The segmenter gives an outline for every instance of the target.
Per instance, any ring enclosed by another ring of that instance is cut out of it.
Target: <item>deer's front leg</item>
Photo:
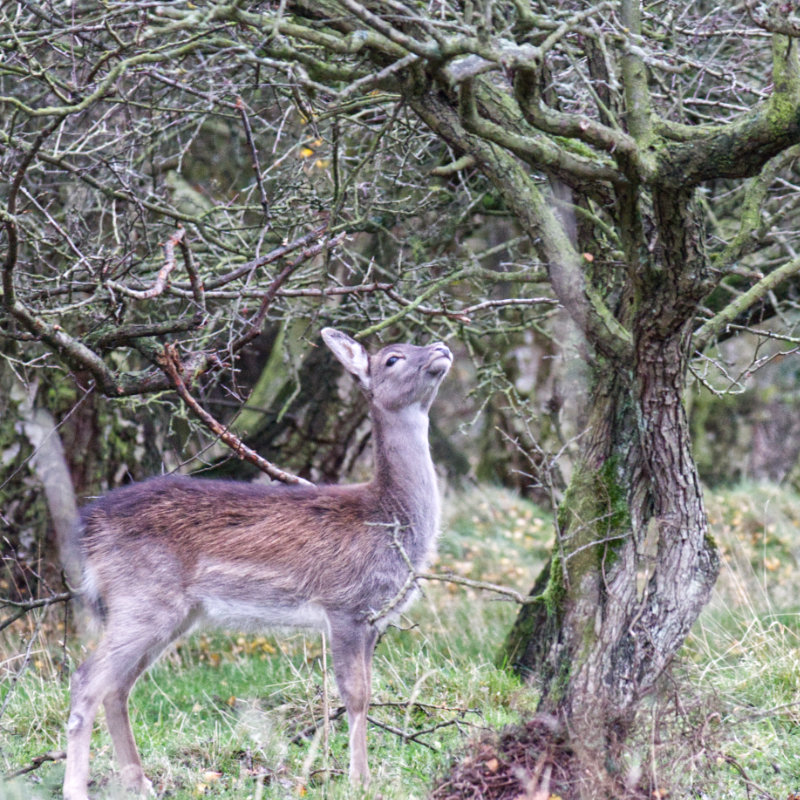
[[[346,709],[349,723],[350,763],[349,776],[352,784],[367,784],[370,778],[366,746],[366,729],[371,690],[371,664],[378,633],[375,628],[362,620],[356,620],[343,616],[329,616],[331,645],[337,685]]]

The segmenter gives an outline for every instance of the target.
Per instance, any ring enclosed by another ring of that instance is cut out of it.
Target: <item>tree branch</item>
[[[69,601],[73,596],[73,592],[65,592],[36,600],[20,601],[14,601],[9,598],[0,598],[0,606],[8,606],[19,609],[13,614],[0,622],[0,632],[8,627],[33,609],[45,607],[58,603]]]
[[[704,181],[719,178],[742,178],[757,174],[768,161],[788,148],[800,143],[800,61],[798,57],[798,40],[775,34],[772,44],[773,92],[768,101],[754,112],[726,125],[716,126],[698,126],[696,136],[686,135],[682,141],[668,143],[659,153],[655,180],[665,186],[679,188],[693,187]]]
[[[117,62],[98,84],[94,90],[88,93],[77,103],[54,106],[33,107],[14,96],[0,96],[0,104],[7,104],[15,107],[30,117],[39,117],[54,116],[60,120],[64,117],[84,111],[112,91],[114,82],[128,70],[137,65],[175,60],[209,43],[198,35],[194,35],[186,42],[167,48],[142,52]]]
[[[176,265],[176,259],[174,251],[176,245],[184,241],[185,229],[181,226],[177,231],[168,238],[164,245],[165,255],[165,260],[163,265],[160,269],[152,286],[144,290],[134,290],[125,285],[112,280],[106,281],[106,286],[134,299],[151,299],[162,294],[167,285],[168,277]]]
[[[778,174],[789,162],[800,157],[800,143],[783,151],[765,163],[759,174],[749,181],[741,207],[739,230],[722,252],[714,260],[715,267],[724,271],[741,258],[754,250],[760,240],[760,232],[764,228],[765,222],[762,212],[762,207],[770,188]]]
[[[344,240],[347,234],[343,232],[334,237],[307,247],[291,262],[286,265],[271,283],[263,295],[259,310],[254,316],[248,330],[234,341],[230,348],[230,352],[235,353],[260,334],[264,319],[269,308],[280,288],[297,268],[316,255],[334,248]]]
[[[552,135],[573,138],[612,154],[619,152],[634,155],[636,151],[636,142],[622,130],[616,130],[586,116],[562,112],[550,108],[543,103],[538,91],[539,77],[534,71],[521,69],[517,74],[514,83],[515,96],[520,108],[528,122],[535,127]]]
[[[479,114],[476,99],[476,88],[471,78],[460,83],[459,102],[459,111],[466,129],[471,133],[513,152],[533,166],[558,174],[565,173],[575,179],[597,181],[621,182],[624,178],[615,168],[570,154],[544,135],[530,136],[521,135],[508,126],[502,126]],[[484,103],[483,108],[490,107],[488,103]]]
[[[252,273],[288,255],[301,247],[305,247],[319,238],[328,228],[329,224],[325,223],[313,229],[299,238],[275,248],[264,255],[250,261],[218,277],[204,281],[205,290],[213,290]],[[184,285],[176,284],[180,288],[189,288]]]
[[[739,296],[711,319],[704,323],[694,334],[692,343],[693,351],[702,352],[712,339],[722,332],[728,324],[732,322],[741,314],[764,297],[782,282],[800,272],[800,257],[790,262],[768,274],[747,291]]]
[[[61,761],[66,759],[66,751],[48,751],[33,758],[30,764],[7,774],[3,779],[7,781],[12,779],[39,769],[44,763]]]
[[[406,305],[394,314],[358,332],[355,336],[356,340],[370,336],[379,331],[391,326],[421,305],[424,301],[434,293],[449,284],[458,281],[468,272],[467,268],[446,275],[433,283],[429,286],[413,300],[408,302]]]
[[[769,8],[770,3],[757,2],[757,0],[745,0],[745,6],[750,17],[757,26],[767,31],[791,37],[800,37],[800,19],[796,16],[791,16],[791,3],[782,3],[780,7]],[[778,5],[774,2],[773,7]]]
[[[433,91],[408,100],[412,107],[424,122],[460,153],[470,155],[520,221],[547,263],[549,278],[558,299],[591,343],[605,354],[625,359],[630,355],[631,336],[604,305],[600,296],[588,292],[581,258],[573,246],[553,210],[520,162],[513,155],[470,133],[462,126],[461,121],[446,101],[439,100]]]
[[[622,75],[623,87],[626,103],[626,116],[630,133],[640,148],[649,144],[653,131],[652,107],[646,67],[641,55],[629,44],[622,56]],[[641,17],[640,0],[622,0],[620,9],[622,23],[631,37],[641,37]]]
[[[270,477],[283,483],[309,486],[313,485],[308,481],[281,469],[265,459],[246,445],[202,407],[190,393],[182,376],[184,371],[175,346],[168,344],[164,348],[160,364],[175,390],[193,413],[202,421],[204,425],[216,435],[242,459],[249,461]]]
[[[254,141],[251,127],[245,104],[241,97],[237,97],[236,104],[236,108],[242,119],[247,142],[250,149],[252,161],[252,166],[260,196],[260,200],[264,213],[265,219],[269,219],[269,205],[262,179],[257,147]]]

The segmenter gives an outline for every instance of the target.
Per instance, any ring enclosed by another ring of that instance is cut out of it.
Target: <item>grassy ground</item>
[[[722,553],[722,570],[712,602],[701,617],[683,651],[684,671],[678,675],[695,705],[695,735],[706,736],[710,751],[697,761],[697,784],[706,787],[708,797],[718,798],[770,797],[787,800],[800,796],[800,497],[768,486],[745,486],[722,493],[711,493],[706,497],[710,521]],[[710,766],[712,775],[702,778]]]
[[[644,714],[663,722],[658,739],[643,738],[631,745],[631,761],[658,758],[665,783],[694,787],[684,796],[735,799],[758,795],[785,800],[800,789],[800,613],[797,576],[800,559],[800,498],[768,488],[745,487],[708,496],[709,515],[724,557],[723,573],[714,599],[690,638],[671,679],[674,691]],[[342,718],[331,721],[329,745],[325,747],[323,654],[319,637],[197,635],[182,643],[138,683],[132,702],[132,720],[146,770],[160,796],[180,799],[206,796],[218,798],[353,797],[347,786],[347,726]],[[522,720],[535,709],[536,694],[495,665],[495,658],[514,615],[514,607],[487,594],[455,585],[430,583],[401,629],[387,631],[376,652],[369,746],[373,780],[368,796],[386,798],[423,798],[432,780],[479,731]],[[57,611],[46,616],[31,615],[0,643],[0,773],[8,775],[44,753],[63,749],[68,697],[62,674],[64,649],[58,646]],[[548,551],[552,523],[544,512],[501,491],[487,490],[451,499],[439,567],[527,592]],[[55,760],[0,786],[0,798],[57,797],[64,763]],[[92,794],[101,797],[123,796],[115,785],[113,756],[101,713],[93,741]],[[73,636],[66,651],[70,669],[83,656]],[[331,713],[335,718],[340,704],[329,675]]]

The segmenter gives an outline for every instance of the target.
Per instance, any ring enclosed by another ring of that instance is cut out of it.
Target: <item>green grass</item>
[[[200,633],[180,643],[138,682],[131,699],[131,720],[148,777],[153,781],[157,795],[180,799],[206,796],[218,798],[353,797],[346,778],[348,761],[347,724],[343,717],[331,722],[328,754],[323,746],[323,691],[322,644],[320,636],[295,634],[251,636]],[[473,589],[430,581],[407,617],[384,635],[376,651],[373,674],[373,703],[368,741],[373,780],[368,795],[389,798],[424,798],[432,779],[475,732],[516,722],[535,708],[536,696],[512,675],[495,667],[494,660],[515,614],[514,606]],[[504,492],[485,491],[468,503],[460,497],[451,505],[456,511],[441,543],[441,567],[471,578],[502,582],[524,592],[542,563],[551,529],[546,514]],[[9,705],[1,721],[0,771],[8,774],[46,751],[63,749],[69,694],[57,662],[61,652],[52,645],[59,632],[49,627],[47,636],[30,628],[7,637],[0,652],[19,654],[29,636],[36,636],[29,663],[12,689],[12,677],[21,662],[4,662],[6,673],[0,699],[11,689]],[[93,736],[90,792],[99,797],[117,797],[113,753],[101,710]],[[47,763],[32,773],[0,786],[0,796],[50,798],[59,794],[64,762]],[[340,707],[331,669],[327,679],[331,711]],[[70,654],[73,666],[85,656],[76,640]],[[324,780],[326,766],[333,772],[332,780]],[[26,624],[34,627],[38,621],[30,614]]]
[[[686,695],[698,706],[697,729],[706,729],[709,750],[696,784],[714,790],[713,798],[748,798],[743,777],[750,782],[750,795],[783,799],[800,792],[800,498],[794,493],[763,485],[747,485],[706,495],[709,519],[722,556],[722,570],[711,601],[696,625],[684,649],[682,679]]]
[[[723,556],[723,571],[712,602],[695,627],[671,676],[681,703],[670,702],[671,689],[642,716],[663,723],[659,741],[633,742],[634,759],[644,762],[655,756],[666,781],[684,786],[684,796],[745,800],[749,794],[741,773],[766,794],[781,800],[800,790],[800,596],[797,578],[800,555],[800,498],[771,488],[750,486],[706,495],[712,529]],[[343,718],[331,721],[329,747],[323,745],[323,674],[321,638],[296,634],[252,636],[196,634],[171,651],[136,687],[131,704],[132,721],[146,770],[161,798],[341,798],[358,796],[347,786],[347,725]],[[387,631],[375,652],[372,717],[368,740],[373,781],[365,797],[424,798],[432,782],[481,730],[520,721],[535,710],[536,694],[494,663],[516,607],[479,590],[431,582],[400,627]],[[46,616],[30,614],[0,641],[0,706],[8,702],[0,723],[0,772],[7,775],[47,751],[63,749],[68,701],[55,611]],[[526,591],[549,552],[553,524],[545,512],[500,490],[484,490],[451,499],[440,551],[440,569]],[[47,762],[31,773],[0,785],[0,798],[58,797],[64,762]],[[92,741],[92,797],[124,797],[114,783],[115,763],[101,711]],[[70,637],[70,667],[83,658],[77,638]],[[331,672],[327,679],[331,709],[340,706]],[[30,657],[24,671],[22,655],[31,641]]]

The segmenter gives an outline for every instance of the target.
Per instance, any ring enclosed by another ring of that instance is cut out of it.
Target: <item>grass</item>
[[[684,679],[699,703],[706,705],[703,715],[716,755],[696,783],[714,788],[714,798],[774,797],[784,800],[800,793],[800,597],[798,579],[800,563],[800,496],[770,486],[748,485],[707,495],[708,516],[722,555],[722,570],[713,597],[684,648]],[[749,785],[751,794],[742,788]]]
[[[769,487],[750,486],[706,495],[710,521],[723,556],[723,572],[711,604],[694,629],[673,674],[680,703],[653,705],[652,716],[662,715],[667,734],[652,751],[679,764],[686,797],[743,799],[759,795],[783,800],[800,789],[800,607],[796,579],[800,550],[800,498]],[[323,656],[320,637],[297,635],[245,636],[199,633],[179,644],[136,686],[131,705],[132,722],[146,770],[159,796],[174,798],[340,798],[357,796],[347,786],[347,725],[342,717],[332,720],[328,750],[323,744]],[[536,708],[536,694],[494,663],[516,608],[485,593],[450,584],[430,583],[402,626],[386,633],[376,651],[369,745],[373,782],[366,797],[425,798],[434,775],[439,774],[479,731],[523,720]],[[46,752],[63,749],[68,700],[55,610],[16,624],[0,643],[0,753],[0,773],[9,774]],[[440,566],[464,576],[504,584],[525,593],[548,554],[553,525],[546,512],[505,492],[489,489],[452,499],[440,549]],[[46,762],[30,773],[0,785],[0,798],[56,798],[63,775],[63,762]],[[92,740],[93,797],[123,797],[114,783],[114,757],[100,713]],[[70,637],[67,652],[71,667],[83,657],[76,637]],[[329,674],[330,705],[334,713],[340,704]],[[676,779],[663,766],[665,782]],[[30,644],[26,668],[22,655]]]

